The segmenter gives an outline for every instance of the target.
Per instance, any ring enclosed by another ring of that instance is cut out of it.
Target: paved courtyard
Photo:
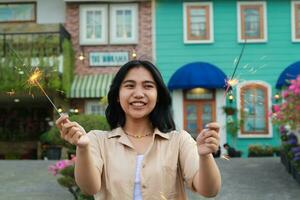
[[[219,159],[217,161],[222,173],[222,177],[223,183],[221,193],[213,200],[266,200],[270,199],[275,200],[292,200],[299,199],[300,195],[300,185],[295,182],[290,175],[289,176],[280,162],[279,158],[256,158],[242,159],[236,158],[228,161]],[[47,167],[55,161],[40,161],[0,161],[0,200],[73,200],[72,195],[65,189],[59,186],[55,178],[47,172]],[[193,194],[189,194],[191,200],[200,200],[205,199]]]

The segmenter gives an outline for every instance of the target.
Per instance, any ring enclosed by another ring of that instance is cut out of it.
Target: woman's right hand
[[[65,140],[70,143],[82,148],[86,147],[89,145],[90,141],[83,127],[81,126],[76,122],[72,122],[69,120],[69,116],[65,114],[62,114],[60,118],[56,120],[56,125],[59,130],[60,130],[61,138]]]

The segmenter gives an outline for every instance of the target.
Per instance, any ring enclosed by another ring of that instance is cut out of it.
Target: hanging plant
[[[224,112],[225,113],[227,114],[225,115],[234,115],[237,111],[237,109],[233,107],[229,106],[223,106],[222,108]]]

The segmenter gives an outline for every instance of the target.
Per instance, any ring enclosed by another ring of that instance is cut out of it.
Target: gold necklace
[[[128,133],[124,131],[124,132],[126,135],[139,139],[150,135],[153,133],[148,133],[144,135],[133,135]]]

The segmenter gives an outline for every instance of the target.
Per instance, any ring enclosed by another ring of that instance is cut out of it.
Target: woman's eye
[[[154,88],[154,86],[152,85],[147,85],[144,87],[149,88]]]
[[[126,88],[131,88],[135,86],[131,84],[130,84],[125,85]]]

